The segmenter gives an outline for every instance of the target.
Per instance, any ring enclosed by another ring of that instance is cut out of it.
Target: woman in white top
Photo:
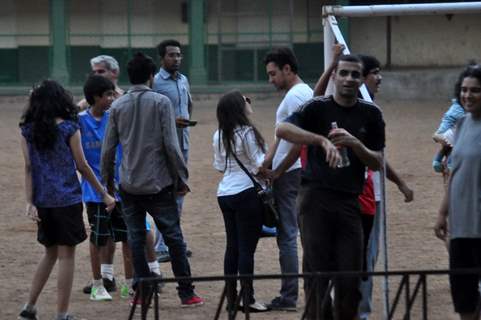
[[[252,275],[254,270],[254,255],[261,232],[263,212],[263,208],[254,189],[252,181],[239,166],[233,156],[233,153],[252,175],[259,177],[267,177],[271,171],[262,168],[266,148],[264,140],[260,133],[252,124],[248,116],[253,113],[249,98],[245,97],[238,91],[233,91],[224,95],[219,101],[217,107],[217,116],[219,128],[214,134],[213,138],[214,160],[214,168],[223,173],[223,177],[218,186],[217,194],[218,202],[224,218],[226,233],[226,248],[224,260],[224,274],[229,275],[245,274]],[[249,299],[243,302],[248,304],[250,312],[258,312],[269,311],[264,305],[255,301],[252,280],[245,280],[241,286],[244,291],[243,297]],[[236,281],[226,281],[227,292],[228,310],[232,310],[237,296]]]

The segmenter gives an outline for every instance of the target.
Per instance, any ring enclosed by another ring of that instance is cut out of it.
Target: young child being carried
[[[449,163],[447,160],[451,150],[454,136],[456,122],[462,117],[463,117],[465,112],[463,108],[459,103],[457,98],[452,100],[452,104],[448,110],[444,114],[438,129],[433,135],[433,139],[436,143],[440,143],[441,147],[434,157],[432,165],[434,170],[437,172],[443,172],[449,168]],[[459,94],[459,88],[455,87],[455,91]],[[447,163],[447,167],[446,169],[442,162]]]
[[[457,79],[454,88],[454,99],[452,99],[452,104],[442,117],[441,122],[437,130],[433,135],[433,140],[437,143],[441,143],[441,148],[435,156],[434,156],[432,164],[434,171],[443,173],[446,178],[450,168],[449,155],[451,151],[455,132],[456,122],[465,115],[465,111],[460,103],[461,85],[462,79]],[[473,61],[469,61],[468,67],[479,68],[479,66]]]

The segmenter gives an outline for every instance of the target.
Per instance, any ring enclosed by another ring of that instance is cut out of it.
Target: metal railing
[[[401,277],[393,299],[389,304],[388,314],[382,318],[392,320],[398,313],[400,304],[404,301],[404,313],[401,318],[405,320],[411,320],[414,305],[417,299],[421,299],[421,319],[428,320],[428,292],[427,285],[429,276],[458,275],[477,275],[481,278],[481,269],[459,269],[457,270],[417,270],[374,272],[322,272],[298,274],[271,274],[255,275],[188,277],[170,278],[144,278],[140,280],[135,296],[134,301],[145,297],[140,305],[141,310],[140,315],[142,320],[146,319],[153,300],[154,319],[158,320],[160,315],[159,300],[160,287],[167,283],[177,282],[181,280],[189,280],[196,282],[238,281],[242,282],[249,279],[256,280],[271,280],[289,278],[296,278],[311,279],[311,290],[306,293],[306,307],[300,319],[306,319],[306,313],[308,308],[313,305],[315,300],[322,302],[315,304],[316,319],[321,319],[321,316],[331,302],[330,296],[337,279],[345,277],[357,277],[361,279],[368,277]],[[244,312],[244,319],[250,319],[250,311],[247,304],[241,305],[241,299],[247,300],[247,292],[242,285],[233,307],[226,307],[229,320],[236,319],[239,310]],[[227,295],[227,286],[223,287],[213,320],[219,320]],[[329,279],[329,284],[325,292],[321,292],[319,284],[324,279]],[[133,319],[138,305],[134,303],[131,308],[128,319]],[[481,298],[478,302],[476,312],[479,313],[481,306]],[[411,283],[414,278],[414,285]]]

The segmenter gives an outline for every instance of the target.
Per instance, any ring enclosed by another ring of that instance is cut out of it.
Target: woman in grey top
[[[452,170],[446,194],[443,200],[435,227],[435,235],[444,241],[449,235],[449,259],[450,269],[481,268],[481,69],[479,65],[466,68],[460,75],[461,85],[461,102],[467,114],[458,121],[452,154]],[[460,319],[479,319],[480,296],[478,285],[480,279],[479,275],[450,275],[450,285],[455,311],[460,314]]]

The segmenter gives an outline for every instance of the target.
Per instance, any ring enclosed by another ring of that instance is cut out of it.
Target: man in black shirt
[[[277,127],[276,132],[278,137],[294,143],[308,145],[308,158],[306,167],[302,174],[302,180],[299,195],[301,237],[304,251],[304,272],[330,271],[360,271],[362,267],[362,230],[358,199],[363,187],[365,168],[379,170],[382,163],[382,151],[385,142],[384,123],[381,111],[373,104],[358,99],[357,93],[362,81],[362,62],[355,56],[341,56],[333,77],[336,90],[334,96],[314,98]],[[360,298],[359,278],[345,278],[335,279],[335,319],[355,319]],[[317,301],[314,297],[307,307],[307,315],[309,319],[316,319]],[[350,166],[338,168],[341,158],[339,148],[346,148]],[[326,292],[329,279],[323,279],[320,286],[322,298]],[[306,297],[311,293],[312,281],[306,278],[305,285]],[[332,122],[337,122],[338,129],[332,129]]]

